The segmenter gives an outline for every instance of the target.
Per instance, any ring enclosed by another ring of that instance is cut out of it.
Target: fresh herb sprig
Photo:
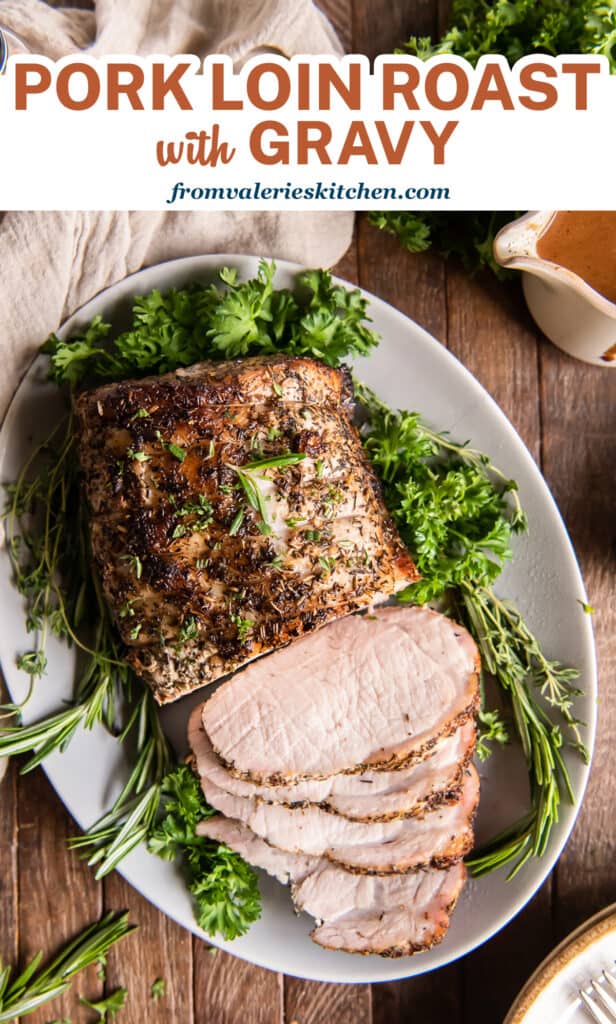
[[[29,673],[32,680],[46,671],[46,642],[52,633],[78,649],[79,657],[72,702],[63,710],[31,725],[5,724],[0,729],[0,756],[30,754],[21,770],[24,774],[36,768],[53,750],[63,751],[79,726],[89,730],[101,723],[122,742],[129,737],[134,745],[135,766],[111,811],[84,836],[72,840],[75,847],[93,848],[90,863],[98,863],[97,878],[109,872],[145,835],[157,806],[158,785],[172,765],[171,751],[160,726],[151,694],[126,663],[122,644],[110,616],[91,557],[87,518],[81,497],[78,463],[73,444],[73,423],[70,414],[47,441],[38,446],[9,492],[6,520],[7,544],[16,586],[26,601],[28,630],[36,637],[36,646],[18,659],[18,666]],[[19,715],[18,706],[6,705],[5,720]]]
[[[125,1006],[129,991],[125,988],[118,988],[103,999],[96,1001],[90,1001],[85,998],[81,997],[80,1002],[91,1009],[98,1014],[97,1024],[106,1024],[106,1022],[114,1020],[118,1012]]]
[[[257,876],[252,868],[237,854],[217,842],[197,834],[198,823],[216,813],[204,800],[199,780],[185,764],[178,767],[166,777],[162,785],[163,805],[161,819],[150,829],[148,844],[150,851],[167,860],[181,857],[188,886],[193,898],[197,923],[210,935],[219,934],[226,939],[232,939],[244,934],[253,922],[260,917],[261,907]]]
[[[269,522],[268,513],[266,502],[258,482],[258,478],[269,479],[264,476],[266,470],[273,469],[283,469],[289,466],[298,464],[306,458],[306,453],[288,453],[252,461],[239,466],[228,464],[228,468],[237,475],[238,483],[244,494],[247,504],[259,514],[258,529],[265,535],[271,534],[272,528]],[[233,522],[230,531],[232,535],[236,533],[244,518],[243,510],[240,509]]]
[[[369,212],[368,218],[376,227],[397,237],[402,246],[410,252],[419,253],[432,249],[447,259],[455,259],[472,275],[483,267],[488,268],[498,279],[505,281],[513,278],[513,272],[500,266],[495,259],[493,249],[494,241],[500,229],[521,214],[513,211],[484,212],[444,212],[434,211],[426,212],[389,210]]]
[[[513,719],[527,762],[531,784],[531,813],[469,860],[472,872],[481,874],[510,863],[512,876],[531,855],[542,856],[558,816],[561,799],[574,799],[562,749],[565,739],[586,761],[588,756],[572,706],[580,691],[573,684],[578,672],[548,660],[514,604],[497,599],[491,586],[511,555],[510,537],[527,528],[514,482],[504,477],[486,456],[426,427],[415,413],[393,412],[368,389],[357,384],[358,397],[370,415],[363,428],[365,448],[383,482],[385,500],[403,538],[415,558],[422,578],[398,595],[399,599],[421,604],[438,599],[449,601],[457,618],[465,622],[479,645],[483,670],[493,675],[512,701]],[[484,727],[478,743],[479,754],[488,755],[490,742],[504,743],[509,735],[498,713],[481,706],[480,719]],[[554,720],[536,697],[537,691],[560,716],[560,724]]]
[[[474,66],[482,55],[503,54],[511,64],[524,55],[536,53],[558,54],[581,53],[603,55],[608,59],[612,73],[616,73],[616,4],[602,0],[455,0],[451,6],[450,27],[439,40],[423,37],[412,37],[400,51],[424,59],[443,54],[455,54],[466,59]],[[502,279],[512,276],[510,272],[499,266],[493,257],[493,243],[498,230],[519,214],[512,212],[448,212],[387,211],[370,213],[369,218],[377,227],[397,236],[402,246],[412,252],[421,252],[431,248],[446,257],[456,257],[470,272],[486,266]]]
[[[511,699],[514,720],[528,766],[531,790],[531,812],[472,856],[468,862],[473,874],[478,876],[512,862],[511,878],[531,856],[543,856],[553,827],[558,821],[559,809],[563,796],[573,804],[574,796],[567,768],[562,757],[563,729],[569,734],[568,742],[587,763],[589,755],[580,733],[581,722],[572,713],[573,702],[582,692],[572,684],[579,672],[546,659],[537,641],[512,603],[499,600],[489,588],[466,583],[461,589],[464,616],[479,646],[483,669],[493,675]],[[537,689],[549,705],[560,713],[562,726],[556,723],[534,696]]]
[[[256,278],[239,283],[236,269],[224,268],[219,274],[222,286],[193,284],[181,290],[171,290],[164,295],[157,290],[135,299],[132,328],[112,339],[110,326],[97,316],[82,333],[63,342],[53,334],[42,349],[51,357],[51,376],[58,383],[74,387],[79,384],[166,372],[207,359],[217,360],[283,351],[291,355],[313,356],[334,367],[348,354],[367,354],[378,342],[367,323],[367,302],[358,289],[349,290],[333,282],[331,275],[325,270],[307,271],[298,275],[296,292],[274,287],[275,263],[261,260]]]
[[[553,55],[576,53],[602,55],[608,58],[612,72],[616,72],[616,8],[613,3],[601,0],[489,0],[454,0],[451,7],[450,26],[440,40],[434,41],[428,37],[411,37],[404,50],[423,59],[442,54],[457,54],[475,65],[481,56],[498,53],[504,55],[511,65],[525,54],[541,53]]]
[[[11,965],[0,966],[0,1024],[4,1024],[30,1014],[42,1005],[65,992],[70,987],[73,977],[91,965],[104,961],[110,948],[134,930],[135,926],[128,925],[128,914],[117,915],[109,912],[101,921],[91,925],[65,946],[46,968],[39,970],[43,954],[39,953],[17,977],[13,977]]]

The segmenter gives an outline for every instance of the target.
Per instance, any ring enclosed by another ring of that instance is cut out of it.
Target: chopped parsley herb
[[[144,408],[139,408],[132,418],[132,420],[136,419],[145,418],[151,416],[148,410]]]
[[[183,505],[176,508],[176,515],[183,517],[193,517],[190,527],[182,523],[177,524],[172,534],[172,538],[176,539],[185,535],[190,532],[201,532],[207,529],[213,520],[213,509],[211,504],[205,495],[200,494],[195,502],[185,502]]]
[[[282,556],[278,555],[267,564],[273,568],[278,569],[282,569],[283,565],[283,560]]]
[[[233,485],[224,484],[219,486],[219,492],[225,495],[229,495],[234,489]]]
[[[175,457],[178,461],[183,462],[186,456],[186,451],[181,447],[173,442],[171,442],[166,445],[168,452]]]
[[[184,619],[180,630],[178,634],[178,642],[183,643],[187,641],[195,639],[198,635],[198,626],[197,621],[194,616],[189,616]]]
[[[186,456],[186,450],[174,442],[168,442],[163,439],[161,432],[157,430],[156,432],[156,436],[163,449],[167,451],[177,459],[178,461],[183,462]]]
[[[275,426],[271,426],[268,431],[267,436],[270,441],[278,439],[281,435],[281,431]]]
[[[137,623],[134,628],[130,632],[130,639],[135,640],[137,639],[142,629],[142,623]]]
[[[301,517],[295,517],[291,516],[284,521],[289,528],[293,529],[302,524],[306,523],[306,519]]]
[[[330,486],[328,490],[327,495],[323,500],[324,515],[331,519],[335,516],[335,508],[344,500],[344,496],[340,489],[332,486]]]
[[[151,456],[146,453],[142,451],[137,451],[132,447],[127,450],[127,457],[131,460],[139,462],[145,462],[151,460]]]
[[[318,480],[322,479],[324,471],[324,464],[323,460],[319,459],[316,462],[316,476]]]
[[[230,618],[236,627],[239,640],[243,643],[252,632],[255,624],[254,620],[244,618],[238,613],[236,614],[231,614]]]
[[[166,984],[165,979],[158,977],[152,984],[150,992],[151,992],[151,998],[156,1001],[162,997],[166,994]]]
[[[318,558],[319,564],[326,574],[330,574],[333,570],[337,559],[333,556],[323,556]]]
[[[121,560],[127,562],[130,568],[134,569],[135,575],[139,581],[142,577],[143,565],[141,559],[136,555],[128,554],[121,556]]]

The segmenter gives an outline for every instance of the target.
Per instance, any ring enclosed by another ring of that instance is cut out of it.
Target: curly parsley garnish
[[[199,361],[278,352],[312,356],[334,367],[349,354],[366,355],[377,343],[377,338],[366,322],[367,301],[358,289],[351,290],[333,282],[331,274],[323,270],[306,271],[298,276],[298,293],[274,287],[275,263],[261,260],[256,278],[240,283],[234,269],[225,268],[219,273],[222,286],[194,284],[182,290],[172,289],[164,295],[157,290],[135,299],[132,329],[110,339],[111,326],[97,316],[81,334],[64,341],[52,335],[42,349],[51,357],[51,375],[56,382],[74,387],[81,383],[120,379],[170,371]],[[177,445],[178,453],[169,449],[180,460],[184,451]],[[275,382],[274,393],[281,395],[283,390]]]
[[[218,934],[228,940],[244,934],[252,923],[261,916],[261,904],[256,873],[240,856],[216,841],[197,835],[196,828],[200,821],[217,813],[205,803],[198,778],[183,764],[169,774],[162,783],[163,801],[162,817],[150,830],[148,844],[150,851],[167,860],[181,857],[188,886],[193,898],[197,922],[211,936]]]

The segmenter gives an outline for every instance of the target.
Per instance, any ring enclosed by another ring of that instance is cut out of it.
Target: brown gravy
[[[610,301],[616,303],[616,211],[562,211],[555,214],[538,240],[537,249],[538,256],[564,267],[575,273]]]

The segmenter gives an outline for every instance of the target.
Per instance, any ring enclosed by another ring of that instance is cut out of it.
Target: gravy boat
[[[616,304],[607,299],[571,270],[539,256],[537,252],[538,240],[556,211],[538,211],[529,213],[505,226],[498,234],[494,243],[494,255],[497,262],[506,269],[517,269],[523,272],[523,290],[528,307],[535,321],[544,333],[553,343],[572,356],[585,362],[604,367],[616,367]]]

